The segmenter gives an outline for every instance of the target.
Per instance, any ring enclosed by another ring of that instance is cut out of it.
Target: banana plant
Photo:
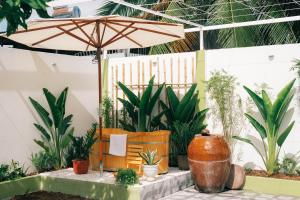
[[[70,128],[73,115],[69,115],[65,116],[65,106],[68,92],[68,88],[65,88],[61,93],[57,99],[49,90],[44,88],[43,92],[46,98],[50,110],[49,112],[39,103],[35,100],[33,98],[29,97],[31,103],[38,114],[41,120],[43,125],[36,123],[34,123],[35,128],[40,132],[41,136],[40,140],[35,139],[34,142],[36,143],[47,152],[54,154],[57,159],[55,168],[60,168],[64,166],[64,157],[65,151],[71,141],[70,135],[73,135],[74,131],[74,127]]]
[[[273,103],[265,91],[266,90],[262,90],[261,97],[244,85],[244,88],[250,96],[256,105],[261,116],[262,120],[248,113],[245,114],[251,124],[259,134],[262,142],[264,152],[261,152],[258,147],[258,144],[256,144],[250,139],[237,136],[234,136],[235,139],[248,143],[254,147],[261,157],[267,170],[268,174],[273,174],[277,172],[278,166],[278,159],[281,148],[292,129],[294,125],[295,121],[292,122],[285,127],[284,122],[288,112],[289,106],[293,98],[295,92],[292,90],[295,80],[293,80],[284,87],[279,93],[277,97]]]
[[[123,120],[118,120],[123,126],[126,129],[130,131],[139,131],[146,132],[151,131],[163,126],[160,119],[164,114],[163,112],[153,117],[153,111],[155,106],[158,101],[160,95],[165,84],[164,83],[160,85],[153,95],[152,94],[154,82],[154,75],[150,80],[147,87],[143,93],[140,98],[136,95],[128,88],[120,82],[118,82],[118,86],[122,89],[128,100],[120,98],[117,99],[122,103],[124,108],[128,114],[131,119],[131,124]]]
[[[171,131],[174,123],[175,122],[194,124],[191,122],[197,122],[199,132],[200,132],[206,127],[204,123],[205,118],[208,111],[208,109],[204,109],[200,111],[197,111],[197,107],[199,102],[198,95],[199,94],[195,92],[197,85],[198,84],[193,84],[191,87],[183,97],[180,101],[179,99],[170,85],[166,88],[166,92],[168,100],[168,105],[166,104],[162,101],[160,101],[160,103],[164,111],[163,111],[165,116],[166,116],[168,127]]]

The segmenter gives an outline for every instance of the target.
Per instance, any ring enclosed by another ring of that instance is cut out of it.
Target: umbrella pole
[[[98,70],[98,82],[99,106],[99,160],[100,176],[103,176],[103,150],[102,133],[102,77],[101,60],[101,48],[97,48],[97,52]]]

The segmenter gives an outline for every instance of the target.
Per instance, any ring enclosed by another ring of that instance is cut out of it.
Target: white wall
[[[29,101],[28,97],[30,96],[46,105],[47,104],[42,92],[43,87],[47,88],[57,96],[66,86],[69,86],[69,91],[66,112],[68,114],[74,114],[73,123],[77,135],[84,134],[86,130],[90,127],[91,123],[97,121],[97,98],[98,92],[97,85],[97,64],[92,64],[91,57],[73,57],[69,56],[34,52],[5,48],[0,48],[0,145],[0,163],[7,162],[13,159],[30,166],[30,159],[31,153],[36,152],[40,149],[33,141],[34,138],[39,138],[39,134],[33,126],[33,122],[41,121]]]
[[[284,87],[288,82],[297,77],[295,72],[290,70],[293,65],[294,65],[293,60],[297,58],[300,59],[300,44],[293,44],[291,45],[265,46],[261,47],[238,48],[230,49],[210,50],[206,51],[206,77],[209,78],[212,71],[224,69],[228,73],[237,77],[241,86],[245,85],[253,89],[255,88],[255,84],[267,83],[272,88],[271,92],[273,96],[277,95],[278,91]],[[294,117],[293,117],[296,122],[294,127],[290,135],[287,139],[282,149],[282,153],[295,153],[300,151],[300,140],[299,133],[300,127],[299,112],[299,104],[297,104],[299,94],[299,90],[290,107],[295,107]],[[238,163],[243,164],[250,162],[254,162],[258,168],[263,167],[263,163],[258,155],[251,146],[239,142],[236,153],[240,153],[241,159]],[[242,134],[248,134],[259,137],[252,127],[248,126],[244,130]],[[247,95],[245,91],[240,87],[238,92],[244,100]],[[210,129],[214,132],[220,132],[220,129],[212,127],[210,122]],[[299,84],[297,81],[295,84],[296,88]]]

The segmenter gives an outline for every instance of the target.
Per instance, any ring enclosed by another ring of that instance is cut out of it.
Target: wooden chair
[[[137,172],[140,176],[142,173],[142,165],[143,161],[139,154],[139,152],[143,152],[143,146],[137,145],[128,145],[127,148],[127,154],[126,158],[127,168],[131,167],[129,166],[134,166],[133,170],[134,169],[138,169]]]

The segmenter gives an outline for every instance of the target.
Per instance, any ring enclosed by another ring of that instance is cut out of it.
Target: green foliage
[[[113,102],[111,98],[107,96],[105,97],[104,97],[102,105],[103,112],[102,110],[102,115],[104,122],[104,128],[112,128],[114,124],[112,115],[113,109]]]
[[[285,157],[282,162],[280,166],[280,168],[283,172],[284,174],[289,175],[294,175],[296,172],[296,168],[298,163],[297,162],[294,158],[286,157]]]
[[[289,106],[294,95],[294,91],[292,90],[295,80],[293,80],[284,87],[279,93],[277,97],[274,102],[272,102],[266,92],[263,89],[261,97],[254,92],[248,88],[244,86],[245,89],[248,93],[254,102],[257,107],[260,114],[262,118],[262,122],[254,116],[247,113],[245,115],[249,121],[258,133],[261,139],[264,150],[263,154],[259,151],[258,147],[250,139],[244,138],[238,136],[234,136],[234,138],[240,140],[249,144],[253,146],[257,151],[260,155],[264,163],[268,173],[271,174],[275,173],[277,168],[278,158],[281,148],[292,129],[294,125],[294,121],[290,123],[287,127],[283,127],[283,122],[286,115],[288,111]]]
[[[31,155],[31,159],[32,163],[38,172],[39,173],[45,172],[47,171],[51,171],[55,169],[57,160],[56,155],[49,151],[48,152],[44,151],[40,151],[40,152]]]
[[[188,146],[196,134],[197,134],[201,133],[202,129],[202,127],[199,127],[198,124],[199,123],[203,124],[203,120],[202,122],[197,122],[193,121],[189,123],[182,123],[178,121],[175,121],[173,124],[174,131],[171,136],[171,138],[175,145],[177,149],[177,154],[180,155],[187,155],[187,152]]]
[[[150,80],[148,85],[144,92],[140,98],[136,95],[128,88],[120,82],[118,82],[118,86],[122,89],[128,100],[119,98],[118,99],[123,105],[126,111],[131,119],[131,123],[127,121],[120,119],[119,122],[126,130],[130,131],[134,131],[149,132],[158,129],[163,126],[160,120],[164,113],[161,113],[153,117],[153,111],[156,104],[163,88],[164,84],[160,85],[153,95],[152,94],[153,89],[154,85],[154,75]]]
[[[139,152],[139,154],[144,161],[145,161],[147,165],[157,165],[161,160],[162,159],[157,159],[156,161],[157,154],[157,150],[153,151],[148,150],[145,152]]]
[[[210,102],[211,108],[211,113],[214,122],[219,122],[221,123],[224,136],[227,142],[231,145],[232,151],[234,147],[234,143],[232,140],[232,136],[236,134],[240,133],[243,126],[243,114],[242,103],[241,98],[237,95],[235,91],[238,84],[235,77],[231,75],[229,75],[226,71],[222,70],[223,71],[216,71],[211,73],[211,77],[207,82],[207,89],[209,96],[212,101]]]
[[[193,132],[189,133],[193,135],[201,132],[207,125],[204,123],[208,109],[205,109],[198,111],[198,106],[199,102],[198,97],[198,93],[194,91],[196,91],[197,84],[193,84],[189,90],[186,93],[181,100],[177,96],[172,87],[168,86],[166,89],[167,100],[168,100],[166,105],[163,101],[159,101],[161,106],[167,122],[167,128],[172,131],[170,138],[170,165],[176,166],[177,158],[178,153],[184,153],[183,149],[176,145],[180,140],[178,137],[186,137],[188,143],[190,136],[184,136],[180,133],[175,131],[174,124],[175,122],[178,123],[178,126],[186,126],[183,124],[188,124],[190,127],[185,127]],[[189,145],[186,142],[185,145]]]
[[[31,15],[33,10],[37,12],[39,16],[44,18],[48,18],[49,16],[46,10],[47,5],[45,0],[1,0],[0,3],[0,20],[5,19],[7,20],[7,34],[9,35],[15,32],[20,24],[23,28],[27,28],[26,21]]]
[[[25,171],[23,166],[21,167],[19,163],[13,160],[12,160],[10,164],[10,165],[5,164],[1,164],[0,167],[0,182],[4,181],[13,180],[26,176],[27,171],[26,169]]]
[[[55,168],[60,168],[64,166],[64,157],[65,151],[71,141],[70,135],[73,135],[74,131],[74,127],[70,128],[73,115],[65,116],[65,106],[68,92],[68,88],[65,88],[61,93],[57,99],[49,90],[44,88],[43,91],[50,109],[50,113],[39,103],[35,100],[29,97],[30,101],[38,114],[43,123],[43,127],[41,124],[34,123],[34,125],[41,135],[41,140],[33,140],[48,153],[55,156],[57,159],[55,166]]]
[[[76,137],[72,135],[70,135],[71,141],[72,139],[71,147],[69,147],[73,150],[68,151],[72,153],[68,154],[73,156],[73,159],[80,160],[87,160],[91,151],[91,149],[93,145],[97,140],[97,138],[95,137],[97,126],[96,122],[95,124],[92,124],[92,128],[88,130],[86,135],[84,136]]]
[[[116,176],[116,183],[126,185],[133,185],[139,183],[139,179],[137,173],[136,174],[135,170],[129,168],[127,169],[118,169]]]

